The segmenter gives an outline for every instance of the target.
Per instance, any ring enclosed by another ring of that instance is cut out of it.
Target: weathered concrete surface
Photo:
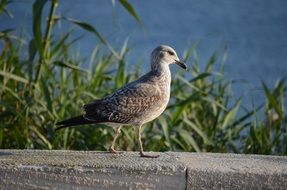
[[[155,159],[140,158],[138,153],[134,153],[130,152],[116,155],[102,152],[70,151],[51,151],[29,150],[0,150],[0,188],[11,189],[45,189],[49,188],[60,189],[147,189],[185,189],[186,185],[186,168],[180,163],[175,155],[171,155],[167,153],[162,153],[160,157]]]
[[[198,154],[194,153],[181,153],[180,160],[187,166],[187,189],[230,189],[234,190],[239,189],[287,189],[287,157],[254,155],[225,154],[205,153]]]
[[[140,158],[138,153],[131,152],[115,155],[103,152],[87,151],[64,151],[56,150],[52,151],[30,150],[0,150],[0,189],[109,189],[216,189],[287,189],[287,157],[246,155],[202,153],[160,153],[160,157],[155,159]]]

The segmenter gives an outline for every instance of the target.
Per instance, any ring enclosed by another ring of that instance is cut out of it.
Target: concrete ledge
[[[139,158],[138,153],[128,152],[116,155],[103,152],[87,151],[67,151],[55,150],[51,151],[41,150],[0,150],[0,189],[96,189],[189,189],[287,189],[287,157],[250,155],[223,154],[203,153],[160,153],[160,157],[155,159]]]
[[[254,155],[223,154],[192,154],[185,153],[181,154],[182,162],[187,168],[187,189],[283,189],[287,190],[287,157]]]

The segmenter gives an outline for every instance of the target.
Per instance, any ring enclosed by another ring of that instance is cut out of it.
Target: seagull
[[[56,123],[57,127],[56,130],[77,125],[90,124],[104,124],[113,127],[115,130],[115,134],[109,150],[112,153],[117,153],[114,147],[117,139],[121,131],[121,126],[128,125],[135,126],[139,145],[139,152],[141,157],[154,158],[158,157],[160,155],[151,155],[144,153],[141,138],[141,129],[143,125],[155,119],[163,113],[170,99],[170,95],[171,73],[169,67],[170,64],[176,64],[185,69],[187,69],[186,64],[180,61],[174,49],[166,45],[160,45],[152,51],[150,63],[151,63],[151,70],[146,74],[134,81],[127,84],[113,93],[99,100],[95,100],[90,103],[86,104],[82,107],[85,114]]]

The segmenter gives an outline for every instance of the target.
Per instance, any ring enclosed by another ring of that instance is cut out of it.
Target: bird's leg
[[[156,158],[160,156],[158,155],[149,155],[144,153],[141,139],[141,134],[140,129],[141,131],[141,126],[140,126],[136,128],[137,130],[138,141],[140,150],[140,155],[141,157],[152,158]]]
[[[120,126],[116,128],[115,131],[115,135],[113,139],[112,143],[109,149],[109,152],[112,153],[117,153],[119,152],[114,149],[115,143],[118,137],[121,132],[121,127],[123,126]]]

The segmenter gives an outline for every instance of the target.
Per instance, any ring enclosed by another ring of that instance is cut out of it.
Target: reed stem
[[[57,6],[58,6],[58,0],[52,0],[51,6],[48,19],[48,23],[46,29],[44,38],[43,43],[44,46],[43,53],[40,57],[39,63],[37,68],[35,77],[34,82],[36,84],[38,82],[41,72],[40,73],[42,65],[46,63],[47,59],[49,56],[49,48],[51,32],[53,27],[55,11]]]

